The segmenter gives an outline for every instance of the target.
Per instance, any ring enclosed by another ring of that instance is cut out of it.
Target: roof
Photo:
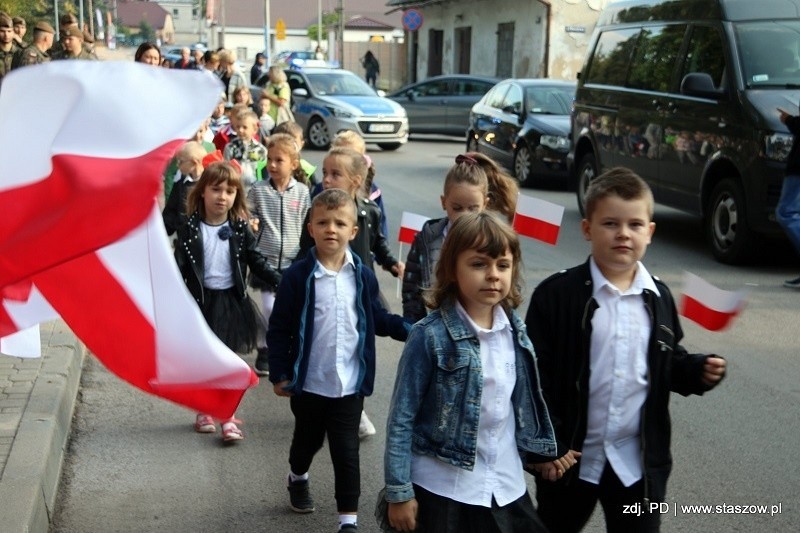
[[[389,13],[395,13],[401,10],[409,8],[423,8],[430,5],[439,4],[443,3],[447,0],[386,0],[386,6],[390,8]]]
[[[317,23],[319,5],[324,13],[334,13],[340,0],[294,0],[289,1],[272,2],[270,8],[270,17],[273,28],[278,19],[283,19],[288,29],[306,28]],[[402,27],[402,13],[396,12],[388,15],[385,0],[344,0],[344,14],[347,28],[353,28],[349,21],[356,20],[360,24],[375,24],[370,26],[357,26],[372,29],[389,29]],[[226,11],[225,16],[226,27],[264,27],[264,0],[228,0],[225,4]],[[216,20],[220,19],[218,14]]]
[[[169,14],[164,8],[154,2],[138,1],[117,1],[117,14],[119,19],[123,26],[130,27],[138,27],[143,19],[156,30],[160,30],[164,29],[166,18]]]

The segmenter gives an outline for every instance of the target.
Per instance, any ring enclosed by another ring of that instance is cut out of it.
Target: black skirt
[[[249,296],[242,299],[238,297],[234,288],[219,290],[204,288],[204,303],[202,307],[202,312],[212,331],[233,351],[241,354],[250,352],[256,348],[257,339],[266,335],[263,326],[257,306]]]

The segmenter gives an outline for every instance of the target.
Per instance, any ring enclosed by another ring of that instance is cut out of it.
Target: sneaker
[[[358,434],[359,438],[362,439],[368,436],[376,435],[376,429],[364,411],[362,411],[359,425]]]
[[[292,481],[288,478],[287,483],[287,490],[289,491],[290,499],[290,506],[292,510],[298,513],[309,513],[314,512],[315,509],[313,500],[311,497],[309,489],[309,480],[302,480]]]
[[[236,423],[232,421],[229,421],[222,424],[222,434],[223,442],[232,442],[244,439],[243,433],[238,427]]]
[[[339,533],[357,533],[358,529],[356,524],[344,524],[339,528]]]
[[[800,277],[791,280],[787,280],[783,282],[783,286],[788,288],[799,289],[800,289]]]
[[[254,367],[256,374],[263,377],[269,376],[269,370],[268,355],[269,353],[267,348],[258,348],[255,362]]]
[[[197,414],[196,419],[194,426],[195,431],[199,433],[214,433],[216,430],[214,419],[209,415],[203,414]]]

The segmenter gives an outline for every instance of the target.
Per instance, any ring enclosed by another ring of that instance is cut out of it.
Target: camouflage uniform
[[[36,45],[31,44],[17,53],[14,57],[11,68],[14,69],[24,66],[39,64],[51,61],[50,57],[46,52],[42,52]]]

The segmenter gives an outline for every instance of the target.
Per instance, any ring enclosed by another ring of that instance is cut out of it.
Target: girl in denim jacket
[[[503,221],[489,212],[465,214],[454,221],[442,248],[434,288],[427,293],[428,306],[434,311],[413,326],[400,361],[388,420],[385,459],[385,501],[389,503],[382,527],[401,531],[448,532],[546,532],[533,507],[524,478],[523,468],[543,464],[557,476],[575,463],[571,456],[558,458],[553,427],[541,393],[535,356],[523,322],[514,310],[521,301],[521,251],[516,233]]]

